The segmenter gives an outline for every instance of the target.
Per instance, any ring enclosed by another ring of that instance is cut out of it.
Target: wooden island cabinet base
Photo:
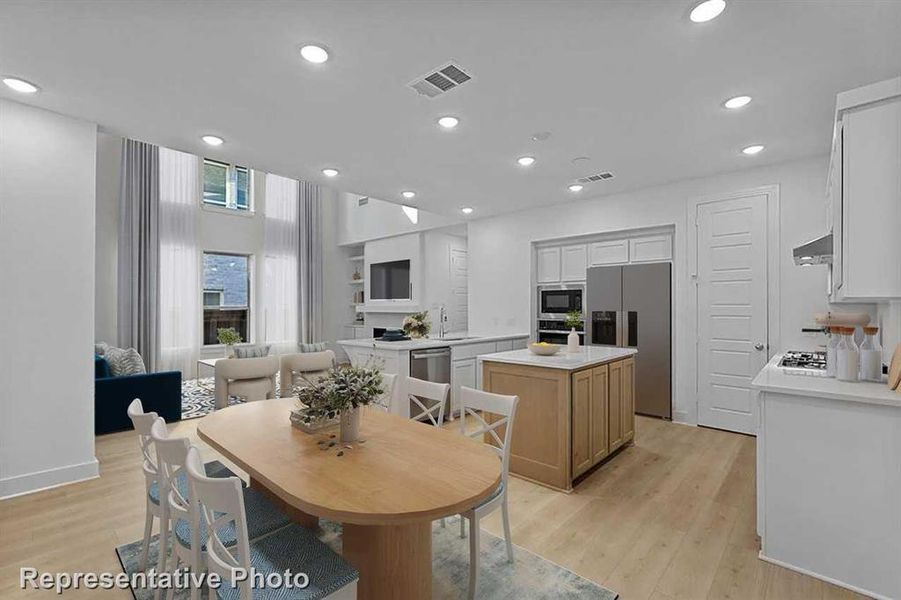
[[[561,491],[572,491],[572,482],[634,439],[634,349],[608,349],[607,359],[559,361],[553,366],[542,366],[537,356],[532,365],[501,361],[507,355],[523,356],[514,352],[482,356],[482,388],[489,392],[519,396],[511,445],[510,470],[513,474]],[[495,420],[493,415],[485,415],[488,422]]]

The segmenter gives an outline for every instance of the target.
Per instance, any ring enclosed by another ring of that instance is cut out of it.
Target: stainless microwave
[[[581,313],[583,310],[583,287],[556,287],[554,288],[541,288],[539,292],[539,300],[540,314],[544,316],[562,316],[567,313],[575,311]]]

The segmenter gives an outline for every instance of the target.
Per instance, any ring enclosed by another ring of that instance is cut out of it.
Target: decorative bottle
[[[842,335],[837,350],[837,359],[836,378],[842,381],[854,382],[859,381],[860,357],[859,349],[853,338],[854,331],[854,327],[845,327],[840,329]]]
[[[573,327],[568,335],[567,340],[567,353],[577,353],[580,351],[579,336],[574,327]]]
[[[826,348],[826,375],[829,377],[836,377],[837,349],[841,337],[838,327],[827,327],[826,330],[828,337]]]
[[[876,335],[880,331],[878,327],[867,326],[862,328],[865,334],[865,338],[860,347],[860,379],[866,381],[882,382],[882,349]]]

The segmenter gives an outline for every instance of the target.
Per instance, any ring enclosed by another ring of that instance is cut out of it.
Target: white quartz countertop
[[[404,351],[443,347],[466,345],[470,344],[528,338],[529,334],[525,333],[503,334],[491,334],[483,335],[465,332],[463,333],[448,333],[446,339],[428,338],[413,339],[405,341],[387,342],[374,338],[369,338],[338,340],[337,343],[343,346],[360,347]]]
[[[528,349],[508,351],[482,355],[477,356],[480,362],[486,361],[575,371],[588,367],[618,360],[637,354],[636,348],[629,348],[594,346],[582,346],[578,353],[568,354],[565,349],[552,356],[542,356],[534,354]]]
[[[901,407],[901,394],[889,389],[886,383],[866,382],[847,382],[824,376],[798,374],[779,367],[778,363],[783,355],[779,354],[773,357],[754,379],[751,384],[753,388],[766,392],[813,397],[818,398]]]

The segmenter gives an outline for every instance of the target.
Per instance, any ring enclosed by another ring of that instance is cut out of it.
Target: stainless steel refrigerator
[[[586,300],[589,344],[638,348],[635,360],[635,413],[670,419],[672,415],[671,354],[671,263],[648,264],[589,268],[587,272]]]

